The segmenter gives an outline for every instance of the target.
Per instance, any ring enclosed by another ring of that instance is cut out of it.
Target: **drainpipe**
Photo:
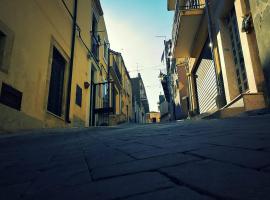
[[[188,102],[187,100],[188,106],[187,105],[188,109],[187,107],[188,110],[188,119],[192,118],[191,117],[191,108],[192,102],[191,97],[192,93],[191,95],[191,88],[190,90],[191,84],[189,72],[189,61],[187,58],[185,61],[185,69],[187,78],[187,82],[188,88],[187,86],[188,92],[187,90],[188,94]]]
[[[71,47],[70,62],[69,72],[67,93],[66,110],[66,117],[65,119],[67,123],[71,123],[70,118],[70,105],[71,93],[72,77],[74,61],[75,45],[76,34],[77,22],[77,14],[78,0],[74,0],[73,20],[72,31]]]
[[[209,36],[211,47],[211,53],[213,58],[215,70],[216,81],[218,93],[218,97],[217,97],[216,101],[218,108],[222,108],[226,103],[225,102],[225,96],[223,92],[222,87],[217,71],[217,64],[215,58],[214,51],[213,47],[214,48],[213,30],[213,26],[211,13],[210,6],[209,7],[210,0],[205,0],[205,5],[208,22],[208,28]]]
[[[107,90],[108,94],[108,127],[110,123],[110,109],[109,111],[110,107],[110,83],[111,85],[110,80],[110,58],[111,50],[112,49],[108,48],[108,67],[107,72],[108,72],[107,76],[108,88],[108,92]]]

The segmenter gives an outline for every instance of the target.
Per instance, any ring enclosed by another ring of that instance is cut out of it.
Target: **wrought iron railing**
[[[184,6],[180,6],[180,10],[185,10],[196,9],[200,9],[205,7],[205,4],[202,4],[200,0],[186,0]]]

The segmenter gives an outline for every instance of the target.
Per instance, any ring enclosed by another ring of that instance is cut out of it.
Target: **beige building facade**
[[[108,56],[109,43],[101,6],[99,0],[66,1],[64,0],[50,1],[36,0],[25,1],[13,0],[0,0],[0,108],[0,129],[10,131],[24,129],[51,127],[85,127],[93,125],[99,125],[101,118],[95,111],[100,105],[104,104],[104,96],[107,92],[101,93],[104,88],[94,91],[94,85],[107,80]]]
[[[111,83],[110,86],[110,103],[112,110],[111,114],[110,115],[110,120],[109,124],[112,125],[116,125],[122,123],[126,123],[132,121],[133,110],[132,109],[132,89],[131,80],[121,53],[111,50],[110,51],[110,67],[109,71]]]
[[[249,3],[249,8],[248,8],[252,15],[254,29],[255,31],[258,49],[260,61],[260,63],[263,69],[265,80],[265,84],[267,95],[267,100],[268,106],[270,103],[270,51],[270,39],[268,35],[269,35],[270,29],[270,2],[269,0],[261,1],[254,1],[250,0]]]
[[[173,55],[177,60],[178,67],[183,69],[178,71],[186,74],[187,82],[188,102],[189,115],[218,112],[233,115],[241,112],[266,108],[267,106],[267,80],[267,65],[265,47],[263,48],[259,38],[263,36],[257,37],[256,28],[256,23],[253,22],[253,13],[251,8],[258,7],[259,2],[256,4],[252,1],[236,0],[216,1],[168,0],[168,10],[174,10],[175,14],[172,36],[174,48]],[[264,50],[259,51],[259,46]],[[263,25],[265,30],[267,26]]]
[[[146,123],[160,123],[160,113],[158,112],[150,112],[146,114]]]

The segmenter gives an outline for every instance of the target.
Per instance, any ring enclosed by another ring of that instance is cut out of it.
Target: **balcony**
[[[175,8],[176,0],[167,0],[167,10],[170,11],[175,10]]]
[[[202,22],[204,16],[205,4],[201,3],[205,1],[195,0],[176,0],[175,8],[175,12],[173,28],[172,36],[174,51],[173,53],[175,58],[179,58],[192,57],[193,45],[199,32],[199,29]]]

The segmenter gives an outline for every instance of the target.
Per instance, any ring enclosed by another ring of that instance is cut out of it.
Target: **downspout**
[[[71,93],[72,79],[73,67],[74,63],[75,45],[76,34],[77,24],[77,14],[78,0],[74,0],[74,4],[73,17],[72,33],[71,46],[70,63],[68,79],[67,93],[66,110],[66,119],[65,119],[67,123],[71,123],[70,118],[70,105]]]
[[[187,101],[188,105],[187,104],[188,114],[187,112],[188,116],[188,120],[191,116],[191,109],[192,101],[191,96],[192,96],[190,87],[191,87],[190,77],[189,72],[189,61],[187,58],[185,61],[185,66],[184,66],[185,68],[187,80],[187,82],[188,88],[187,86],[188,92],[188,97]]]
[[[111,85],[110,80],[110,58],[111,50],[112,49],[108,48],[108,67],[107,72],[108,72],[107,76],[108,88],[108,127],[110,124],[110,83]]]

